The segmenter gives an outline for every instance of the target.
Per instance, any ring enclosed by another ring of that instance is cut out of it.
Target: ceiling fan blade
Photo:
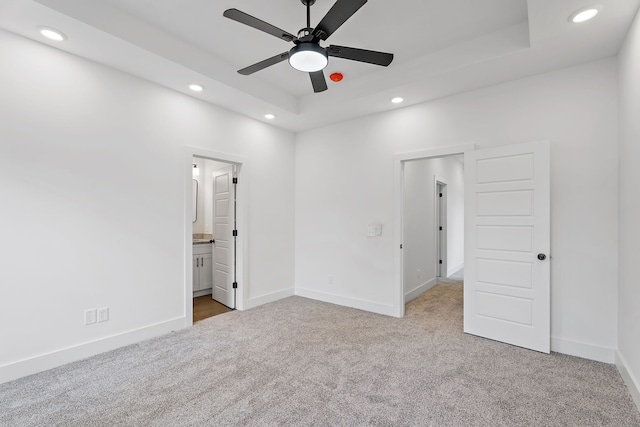
[[[289,57],[289,52],[287,51],[257,63],[237,71],[240,74],[245,75],[249,75],[268,67],[276,64],[288,59]]]
[[[392,61],[394,57],[394,54],[355,48],[331,45],[326,50],[329,56],[352,60],[362,62],[383,66],[388,66]]]
[[[290,42],[296,39],[295,36],[285,31],[266,22],[233,8],[226,10],[223,14],[223,16],[249,26],[269,34],[286,41]]]
[[[333,33],[347,20],[365,4],[368,0],[337,0],[334,5],[323,18],[315,29],[313,33],[316,38],[323,40],[325,40]]]
[[[314,91],[316,93],[318,93],[327,90],[327,84],[322,70],[315,72],[311,72],[309,73]]]

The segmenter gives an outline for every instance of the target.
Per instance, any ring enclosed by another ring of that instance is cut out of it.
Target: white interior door
[[[233,285],[234,279],[234,240],[233,233],[235,218],[234,212],[235,204],[235,190],[232,182],[233,176],[233,165],[213,173],[214,187],[214,226],[213,283],[212,298],[229,307],[234,308],[235,298]]]
[[[549,353],[550,349],[550,163],[548,142],[534,142],[473,151],[465,155],[465,233],[464,322],[464,332],[543,352]]]

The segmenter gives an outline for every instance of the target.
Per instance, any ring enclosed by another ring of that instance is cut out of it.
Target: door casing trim
[[[249,284],[248,265],[248,237],[249,185],[250,167],[247,158],[238,155],[220,152],[201,147],[186,146],[184,163],[185,201],[184,265],[185,271],[184,296],[185,318],[185,328],[193,324],[193,276],[192,267],[193,247],[192,201],[191,183],[193,166],[192,165],[194,156],[235,165],[238,179],[236,199],[237,198],[236,212],[238,232],[236,257],[237,271],[236,279],[238,286],[236,293],[236,309],[244,311],[248,297]]]
[[[393,157],[394,169],[394,179],[393,186],[394,190],[393,201],[394,208],[393,237],[393,243],[395,252],[394,259],[394,280],[393,285],[395,296],[393,304],[394,317],[404,317],[404,311],[403,261],[402,249],[399,248],[403,242],[403,183],[404,163],[408,161],[446,156],[450,155],[465,154],[476,149],[474,142],[463,144],[436,148],[395,154]]]

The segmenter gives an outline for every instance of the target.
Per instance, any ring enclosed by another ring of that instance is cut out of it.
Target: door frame
[[[444,179],[434,175],[434,195],[435,199],[434,208],[434,213],[435,225],[434,223],[435,247],[434,254],[436,254],[435,261],[436,281],[438,277],[443,277],[443,272],[446,279],[448,270],[447,245],[447,184]],[[439,192],[438,187],[442,187],[442,197],[438,196]],[[444,233],[440,233],[439,226],[442,225]],[[438,264],[439,259],[443,261],[442,264]]]
[[[476,148],[474,143],[464,144],[396,154],[393,159],[394,165],[394,219],[393,244],[396,251],[394,258],[394,278],[395,298],[393,311],[396,317],[403,317],[405,308],[404,297],[403,268],[403,250],[401,246],[403,242],[403,185],[404,165],[407,161],[462,154],[462,156]]]
[[[238,179],[236,198],[236,221],[239,232],[236,241],[236,279],[238,286],[236,293],[236,309],[244,311],[247,298],[249,285],[248,280],[248,235],[249,187],[248,177],[250,168],[247,159],[242,156],[220,152],[200,147],[186,146],[183,169],[184,177],[185,204],[184,260],[185,280],[184,287],[185,327],[193,326],[193,284],[192,263],[193,251],[192,192],[193,156],[236,165],[236,175]]]

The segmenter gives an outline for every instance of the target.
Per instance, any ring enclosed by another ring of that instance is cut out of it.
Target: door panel
[[[479,249],[492,250],[501,250],[523,252],[531,252],[533,243],[533,227],[497,226],[479,226],[476,228],[477,236],[477,244]]]
[[[233,261],[234,239],[232,234],[234,225],[234,191],[232,183],[233,173],[233,166],[214,172],[214,240],[213,285],[212,298],[229,307],[234,308],[235,300],[233,285],[234,280],[233,273]]]
[[[478,291],[476,295],[477,315],[527,326],[532,326],[532,300],[527,298],[522,298],[500,294]]]
[[[525,262],[518,262],[503,260],[496,260],[478,259],[476,262],[476,271],[477,281],[488,284],[493,284],[518,287],[532,289],[532,264]]]
[[[550,214],[549,145],[547,141],[506,146],[471,152],[465,155],[465,260],[464,299],[464,330],[468,333],[548,353],[550,349],[550,265],[549,261],[550,237]],[[537,259],[538,252],[547,255],[545,260]]]
[[[528,190],[522,191],[498,191],[478,193],[476,196],[477,200],[477,210],[476,214],[479,216],[529,216],[533,214],[533,192]]]
[[[529,180],[533,178],[533,156],[530,154],[524,154],[522,155],[508,156],[485,159],[479,159],[477,163],[477,182],[481,183],[506,182],[510,181]]]

